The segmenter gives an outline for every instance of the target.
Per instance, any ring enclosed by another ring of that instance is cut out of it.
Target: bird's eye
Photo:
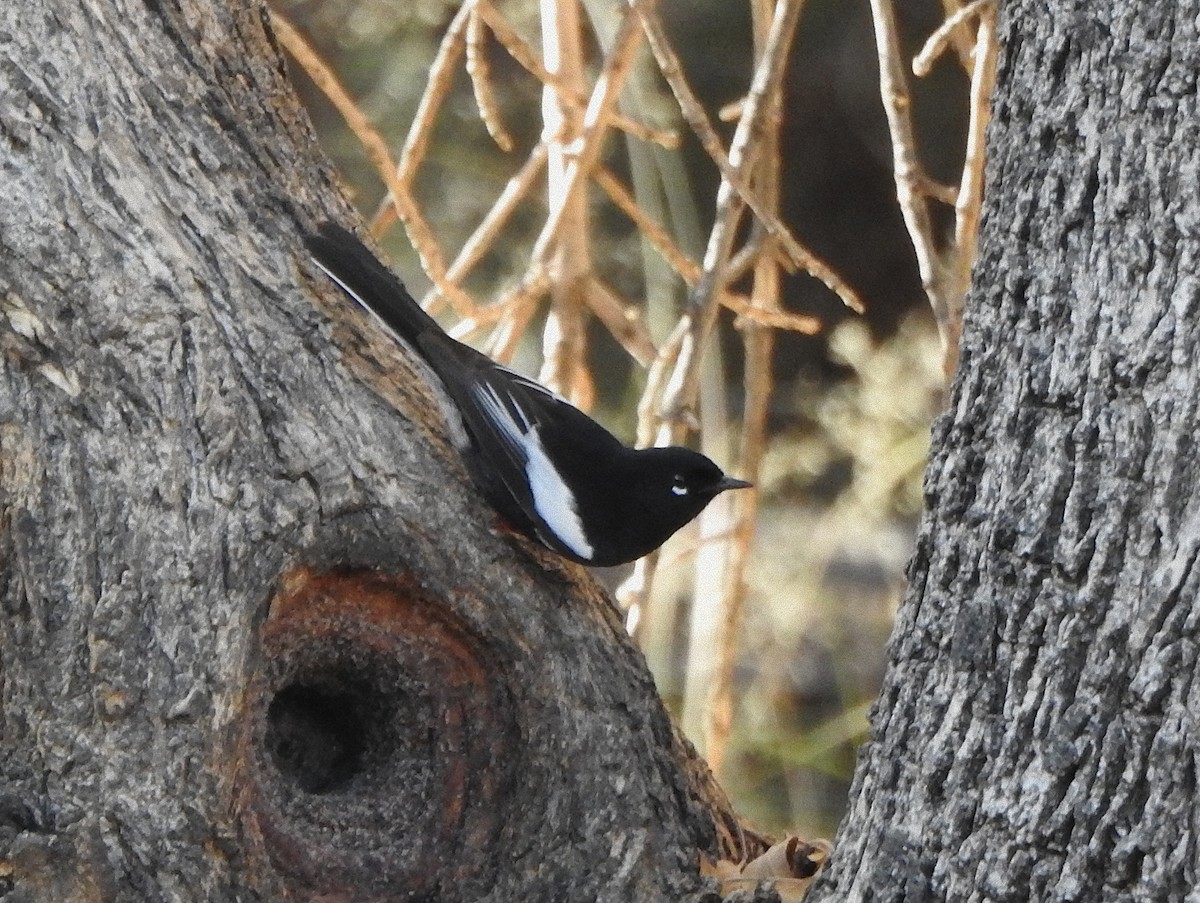
[[[679,496],[684,496],[688,494],[689,488],[683,476],[677,473],[673,479],[671,490],[674,495]]]

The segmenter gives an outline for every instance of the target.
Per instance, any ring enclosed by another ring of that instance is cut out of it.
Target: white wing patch
[[[573,494],[552,464],[543,447],[536,427],[516,408],[520,423],[498,396],[494,386],[481,383],[471,387],[489,419],[509,444],[519,451],[525,462],[525,474],[528,481],[536,513],[560,542],[581,559],[590,560],[595,549],[587,540]]]
[[[590,560],[594,552],[584,533],[582,523],[577,511],[574,495],[555,469],[544,451],[536,427],[526,435],[526,446],[528,453],[526,473],[530,483],[536,510],[558,539],[580,558]]]

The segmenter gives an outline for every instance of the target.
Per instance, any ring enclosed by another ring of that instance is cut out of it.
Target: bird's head
[[[692,450],[680,447],[648,448],[640,452],[644,462],[642,472],[644,483],[638,495],[645,500],[646,504],[672,516],[676,529],[691,520],[714,498],[726,490],[751,487],[751,483],[728,476],[708,457]]]

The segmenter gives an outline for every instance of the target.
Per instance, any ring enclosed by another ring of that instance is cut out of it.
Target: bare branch
[[[948,15],[944,22],[930,35],[922,49],[913,60],[912,70],[919,78],[928,75],[937,59],[943,54],[949,45],[953,44],[963,67],[969,71],[973,69],[972,59],[973,53],[973,45],[964,26],[969,19],[979,14],[983,6],[994,5],[995,0],[975,0],[964,7],[958,5],[958,0],[948,0],[945,4]]]
[[[616,176],[606,168],[598,165],[593,172],[593,176],[598,185],[609,197],[633,222],[641,234],[650,241],[670,266],[690,285],[700,280],[701,267],[682,251],[663,227],[652,219],[641,207]]]
[[[817,317],[790,313],[762,302],[748,302],[742,296],[732,293],[726,293],[722,298],[722,305],[738,314],[739,318],[770,328],[812,335],[820,331],[822,323]]]
[[[759,499],[757,486],[732,498],[734,530],[727,543],[717,616],[716,654],[706,695],[704,724],[705,752],[715,772],[719,774],[734,716],[734,674],[746,594],[745,575]],[[773,383],[771,361],[775,338],[772,329],[749,315],[743,321],[745,407],[737,466],[738,475],[757,483],[766,441],[767,414]],[[762,102],[765,112],[754,176],[755,184],[762,186],[765,201],[775,210],[779,202],[779,132],[781,117],[782,93],[781,78],[765,87]],[[753,288],[747,312],[779,313],[779,270],[770,252],[760,254],[755,262]],[[762,57],[771,52],[778,34],[780,7],[771,0],[752,0],[756,44]],[[748,103],[743,115],[754,115],[754,102]]]
[[[613,336],[640,366],[649,367],[658,354],[637,308],[625,302],[600,280],[592,278],[588,284],[587,305]]]
[[[466,46],[465,32],[469,21],[477,5],[477,0],[465,0],[444,35],[435,58],[430,67],[429,79],[411,124],[400,158],[397,177],[402,186],[409,186],[418,168],[424,159],[433,130],[434,121],[452,86],[455,65],[465,56]]]
[[[659,407],[662,423],[657,440],[658,444],[678,442],[684,433],[680,415],[692,405],[696,396],[703,348],[715,321],[720,293],[724,291],[724,277],[741,208],[741,199],[732,180],[723,180],[717,199],[717,213],[704,259],[702,276],[691,294],[687,310],[681,322],[685,324],[679,354]],[[772,87],[779,84],[791,39],[803,5],[802,0],[780,0],[754,76],[741,120],[731,141],[730,156],[734,178],[741,181],[754,161],[755,141],[768,126],[760,117],[777,120],[778,111],[767,101]]]
[[[956,226],[953,244],[940,253],[927,206],[927,196],[946,201],[946,189],[931,182],[918,161],[915,137],[910,115],[911,102],[891,0],[871,0],[880,65],[880,86],[892,140],[897,197],[917,258],[922,284],[937,322],[943,349],[943,368],[948,377],[956,366],[963,306],[975,253],[977,227],[983,187],[983,136],[990,113],[990,95],[994,79],[996,49],[994,0],[977,0],[956,11],[929,41],[914,66],[917,71],[925,71],[933,57],[944,49],[947,40],[973,15],[980,18],[972,64],[971,119],[963,174],[955,196]]]
[[[922,286],[930,302],[942,339],[944,352],[950,349],[949,306],[943,292],[945,280],[937,249],[933,227],[922,189],[929,181],[918,161],[915,136],[910,114],[911,99],[891,0],[870,0],[875,24],[877,51],[879,59],[881,94],[892,140],[894,175],[898,202],[916,254]]]
[[[685,118],[720,171],[724,182],[729,184],[779,244],[790,264],[804,269],[825,284],[849,307],[860,312],[864,309],[854,290],[812,252],[802,246],[772,212],[759,201],[732,161],[732,151],[727,155],[703,108],[683,76],[682,65],[671,46],[654,7],[654,0],[628,0],[631,7],[637,12],[656,60]],[[786,62],[786,54],[772,54],[764,57],[755,78],[762,86],[778,79]],[[754,117],[744,115],[741,122],[752,122]],[[755,102],[752,96],[746,99],[747,104]]]
[[[572,158],[565,170],[565,176],[560,188],[561,198],[552,198],[553,209],[536,242],[533,257],[537,259],[544,258],[561,224],[560,218],[566,210],[565,201],[583,189],[598,158],[605,132],[608,113],[614,108],[623,85],[631,69],[642,33],[635,27],[631,16],[625,16],[601,75],[594,88],[584,118],[580,135],[572,150]]]
[[[460,285],[495,242],[518,205],[527,195],[546,162],[547,150],[545,143],[540,143],[533,148],[521,169],[510,178],[496,201],[464,244],[459,253],[447,271],[447,281]],[[435,310],[442,296],[440,289],[435,284],[422,301],[427,310]]]
[[[536,53],[491,4],[484,0],[479,3],[478,11],[499,41],[518,64],[544,84],[559,91],[560,100],[579,110],[585,109],[589,99],[585,92],[572,89],[543,66]],[[675,151],[680,145],[680,138],[676,131],[657,129],[631,119],[615,109],[610,112],[610,125],[635,137]]]
[[[479,112],[486,129],[501,150],[511,152],[514,147],[513,139],[504,127],[492,88],[486,48],[487,28],[478,6],[469,15],[466,36],[466,70],[470,79]]]
[[[586,308],[585,288],[590,268],[590,225],[585,191],[578,190],[587,180],[571,177],[571,168],[577,164],[576,149],[582,138],[583,128],[578,110],[565,97],[584,90],[582,36],[578,4],[541,0],[542,41],[546,67],[553,74],[554,82],[543,85],[542,104],[543,134],[548,147],[547,196],[551,211],[531,257],[536,265],[545,267],[551,278],[551,304],[543,332],[543,362],[538,380],[583,408],[589,397],[584,388],[592,383],[585,377],[586,335],[584,320]],[[602,126],[592,137],[595,143],[607,129]]]
[[[396,166],[386,143],[341,85],[334,74],[290,23],[276,12],[271,11],[272,26],[281,43],[336,108],[361,143],[390,192],[426,273],[453,305],[461,316],[473,316],[477,305],[465,292],[447,280],[444,258],[431,230],[410,193],[409,186],[398,177]]]
[[[539,302],[550,289],[549,277],[544,272],[540,271],[531,275],[520,283],[502,299],[504,313],[485,347],[485,351],[499,361],[506,364],[510,363],[518,345],[538,307]]]
[[[977,251],[979,219],[983,201],[986,129],[991,113],[990,100],[995,81],[998,46],[996,31],[996,9],[993,0],[984,0],[983,4],[971,4],[980,8],[970,95],[970,116],[961,184],[956,204],[955,253],[947,304],[947,328],[952,340],[949,346],[951,353],[945,356],[945,371],[949,377],[957,365],[958,342],[962,327],[963,308]]]

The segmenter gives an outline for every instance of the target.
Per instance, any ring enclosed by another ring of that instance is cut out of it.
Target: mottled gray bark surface
[[[937,423],[927,483],[927,511],[890,654],[891,663],[829,875],[815,900],[1086,901],[1179,901],[1200,899],[1197,798],[1200,509],[1196,439],[1200,426],[1200,202],[1199,3],[1039,2],[1007,0],[1001,4],[1002,54],[989,152],[987,213],[950,411]]]
[[[345,211],[293,98],[261,4],[194,0],[22,0],[0,3],[0,719],[0,898],[13,901],[452,900],[690,900],[703,889],[695,875],[699,851],[730,850],[731,816],[706,771],[675,733],[612,607],[584,572],[491,530],[492,516],[469,491],[419,379],[298,253],[300,228]]]

